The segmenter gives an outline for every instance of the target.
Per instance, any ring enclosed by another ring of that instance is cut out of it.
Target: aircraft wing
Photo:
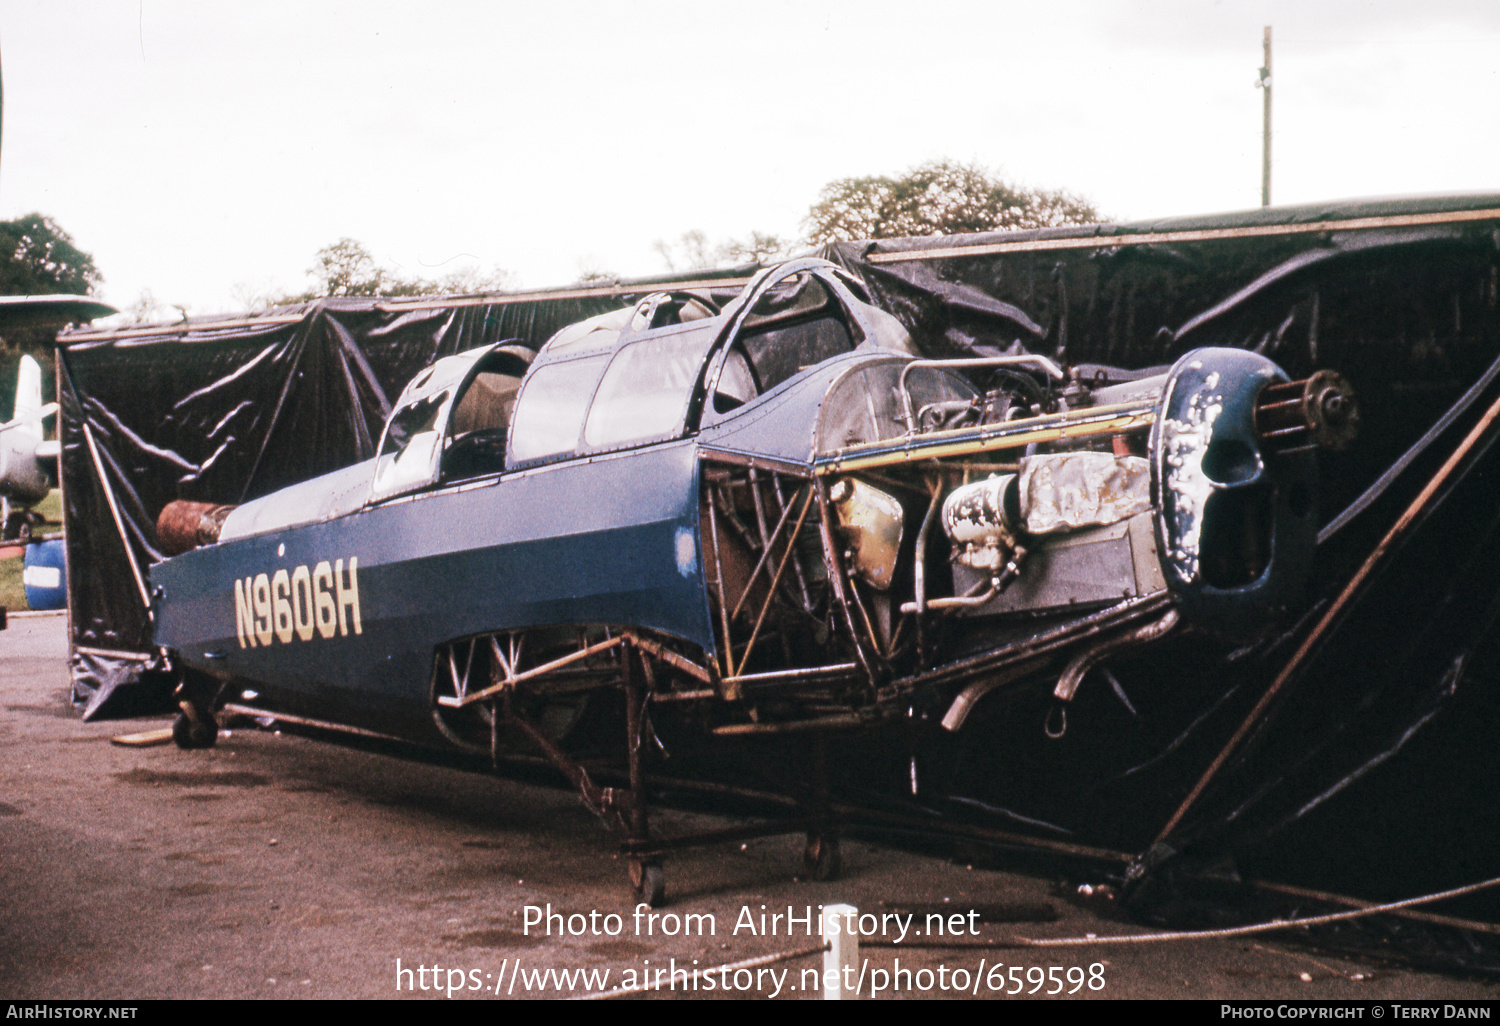
[[[38,296],[0,296],[0,328],[20,326],[72,323],[83,323],[97,318],[115,314],[120,312],[109,305],[85,296],[59,294]]]

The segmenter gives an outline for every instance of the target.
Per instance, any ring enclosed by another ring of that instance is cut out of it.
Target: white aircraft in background
[[[26,540],[40,517],[29,508],[44,499],[56,484],[60,442],[46,439],[43,421],[57,413],[56,402],[43,403],[40,365],[29,354],[21,357],[13,419],[0,425],[0,540]],[[0,334],[16,325],[79,323],[117,312],[112,307],[80,295],[0,297]]]
[[[46,439],[43,421],[57,411],[57,403],[42,403],[40,366],[30,355],[21,356],[13,419],[0,426],[0,522],[4,539],[28,539],[36,517],[28,508],[44,499],[55,484],[60,442]],[[13,510],[13,504],[19,504],[23,509]]]

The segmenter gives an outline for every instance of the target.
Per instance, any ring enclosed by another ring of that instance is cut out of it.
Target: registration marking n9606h
[[[328,640],[336,635],[362,634],[362,626],[357,577],[357,557],[350,557],[346,572],[343,559],[319,562],[310,570],[306,565],[235,579],[234,586],[236,630],[241,649],[268,646],[276,642],[291,644],[294,640],[312,641],[316,635]]]

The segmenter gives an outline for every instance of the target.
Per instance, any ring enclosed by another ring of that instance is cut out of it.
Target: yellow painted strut
[[[822,476],[930,459],[1020,448],[1034,443],[1055,442],[1073,438],[1124,433],[1150,427],[1156,417],[1156,403],[1136,402],[1080,410],[973,428],[953,429],[860,445],[819,457],[815,472]]]

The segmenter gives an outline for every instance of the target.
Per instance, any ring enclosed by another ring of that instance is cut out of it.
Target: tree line
[[[912,167],[902,174],[840,178],[825,185],[802,220],[802,236],[794,238],[756,231],[742,238],[711,242],[703,231],[688,231],[673,242],[658,240],[654,247],[670,272],[773,261],[797,250],[843,240],[939,235],[1092,223],[1104,219],[1091,203],[1069,192],[1016,185],[979,164],[937,159]],[[381,265],[361,242],[346,236],[318,251],[308,272],[312,287],[300,292],[237,287],[236,294],[246,307],[259,308],[305,302],[325,297],[412,296],[500,291],[512,284],[513,276],[504,270],[465,269],[433,278],[409,275]],[[36,213],[0,224],[0,294],[93,294],[104,279],[91,258],[51,217]],[[33,350],[49,356],[52,329],[11,330],[0,342],[0,359]],[[159,318],[164,311],[147,290],[127,312],[136,322]],[[618,276],[593,268],[581,280],[609,280]]]
[[[1090,202],[1068,191],[1034,188],[1008,182],[997,173],[972,162],[937,160],[920,164],[897,176],[844,177],[826,184],[802,221],[803,236],[793,239],[760,232],[712,245],[702,231],[687,231],[674,244],[658,240],[654,246],[672,272],[747,262],[761,263],[791,254],[794,249],[811,248],[837,241],[944,235],[1096,223],[1105,219]]]

